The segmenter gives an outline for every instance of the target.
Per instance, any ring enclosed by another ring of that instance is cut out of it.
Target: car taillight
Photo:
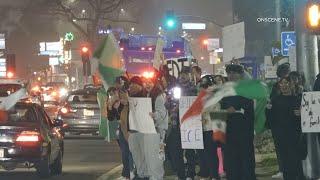
[[[65,114],[69,112],[68,108],[64,107],[62,109],[61,107],[61,111],[64,115]]]
[[[41,140],[40,133],[35,131],[25,131],[21,132],[18,136],[17,135],[16,142],[23,145],[31,145],[38,144],[40,141]]]

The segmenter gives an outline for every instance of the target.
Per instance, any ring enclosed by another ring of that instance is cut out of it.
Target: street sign
[[[296,44],[296,35],[294,31],[289,31],[291,32],[282,32],[281,35],[281,51],[283,56],[289,56],[289,49],[291,46],[295,46]]]
[[[279,55],[281,52],[282,51],[278,48],[272,47],[272,57],[274,57],[279,56]]]
[[[213,51],[220,48],[220,40],[217,38],[214,38],[206,40],[208,41],[207,48],[208,51]]]

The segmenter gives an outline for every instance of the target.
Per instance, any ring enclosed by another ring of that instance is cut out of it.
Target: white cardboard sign
[[[193,118],[188,120],[181,123],[181,119],[186,112],[195,100],[197,96],[182,96],[179,101],[179,115],[181,127],[180,125],[182,149],[204,149],[203,138],[203,132],[202,128],[201,115],[194,117]]]
[[[157,133],[155,128],[154,121],[148,113],[152,112],[152,107],[151,98],[129,98],[129,126],[130,130],[134,130],[140,132],[140,133],[151,134],[155,134]]]
[[[303,93],[301,105],[301,122],[302,132],[307,133],[317,132],[318,134],[320,131],[320,92],[307,92]]]

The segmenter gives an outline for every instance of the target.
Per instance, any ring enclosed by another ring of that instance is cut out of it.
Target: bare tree
[[[116,22],[120,22],[137,23],[137,19],[127,18],[129,17],[123,18],[121,15],[121,8],[128,4],[133,2],[133,0],[38,0],[31,9],[34,14],[34,9],[37,9],[38,13],[45,15],[56,16],[63,19],[68,22],[72,24],[82,35],[87,41],[93,45],[95,45],[97,41],[97,33],[100,27],[106,27],[110,24]],[[33,7],[37,6],[37,8]]]

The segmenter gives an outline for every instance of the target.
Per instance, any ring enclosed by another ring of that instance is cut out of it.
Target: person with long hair
[[[303,173],[301,152],[299,152],[299,142],[301,135],[301,118],[300,111],[301,95],[295,94],[296,89],[291,84],[295,82],[290,81],[290,77],[282,77],[278,83],[278,89],[279,95],[275,96],[271,99],[271,109],[267,115],[268,120],[274,137],[278,140],[278,146],[281,159],[281,163],[283,167],[283,176],[284,180],[301,180],[305,179]]]
[[[165,106],[166,97],[165,96],[162,80],[162,76],[161,78],[158,73],[155,78],[148,78],[144,80],[144,87],[147,93],[147,97],[150,97],[152,101],[152,112],[150,112],[150,116],[153,118],[157,134],[145,134],[144,139],[145,150],[145,154],[146,162],[150,180],[162,180],[164,175],[164,170],[163,163],[165,156],[165,150],[164,152],[165,145],[164,141],[166,136],[166,132],[168,128],[168,112]]]

